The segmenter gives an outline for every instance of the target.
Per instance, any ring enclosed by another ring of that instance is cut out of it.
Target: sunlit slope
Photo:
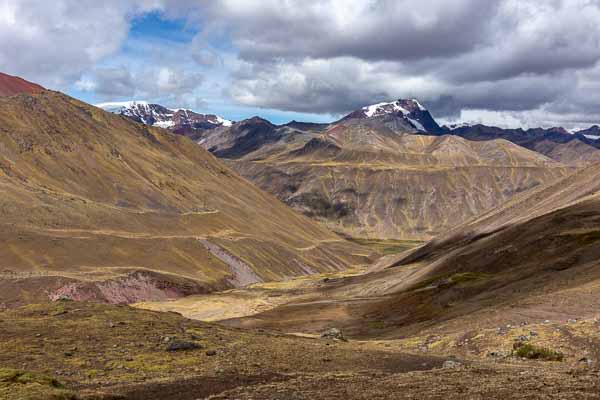
[[[596,318],[598,314],[600,287],[600,182],[598,168],[594,165],[556,182],[519,195],[504,205],[464,224],[408,254],[389,259],[367,274],[326,284],[311,298],[276,308],[268,312],[234,322],[246,326],[276,327],[292,331],[321,329],[336,320],[338,325],[355,335],[397,337],[414,334],[424,335],[434,332],[463,332],[473,329],[491,329],[509,324],[542,323],[547,320],[565,322],[571,319]]]
[[[315,272],[341,269],[366,260],[364,249],[343,240],[309,219],[294,212],[271,196],[261,191],[232,171],[190,140],[113,115],[59,93],[43,92],[39,94],[0,98],[0,241],[0,269],[22,274],[55,275],[77,279],[100,279],[117,278],[133,271],[148,271],[152,282],[132,283],[137,291],[131,300],[146,297],[144,285],[156,286],[153,273],[159,274],[160,287],[177,294],[181,285],[168,286],[172,276],[195,282],[182,291],[193,291],[197,282],[204,288],[238,286],[256,281],[278,279]]]
[[[505,202],[516,194],[564,176],[573,170],[555,162],[544,156],[504,140],[477,142],[454,136],[431,136],[399,133],[375,124],[346,122],[335,125],[324,132],[287,133],[284,139],[262,145],[259,149],[229,162],[239,172],[265,190],[274,194],[303,213],[323,222],[330,228],[352,236],[379,238],[410,239],[427,240]]]

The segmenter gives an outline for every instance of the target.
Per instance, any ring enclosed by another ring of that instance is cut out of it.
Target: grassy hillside
[[[62,296],[119,302],[162,298],[236,286],[258,281],[280,279],[309,273],[339,270],[368,260],[369,251],[342,239],[309,219],[294,212],[271,196],[257,189],[190,140],[113,115],[59,93],[46,91],[38,94],[0,98],[0,240],[1,301],[29,300]]]

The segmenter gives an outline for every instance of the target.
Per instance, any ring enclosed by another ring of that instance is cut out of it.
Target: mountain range
[[[0,76],[0,132],[0,398],[14,399],[282,399],[488,398],[596,398],[598,387],[600,280],[600,171],[594,161],[596,127],[573,135],[560,129],[507,131],[481,127],[441,127],[417,100],[401,100],[364,107],[329,125],[294,121],[279,126],[257,117],[233,123],[218,117],[141,102],[105,105],[116,114],[12,76]],[[402,244],[388,251],[387,243]]]
[[[320,131],[331,125],[349,120],[372,120],[397,132],[433,135],[455,135],[474,141],[486,141],[496,139],[504,139],[547,156],[561,163],[576,166],[600,160],[600,126],[594,125],[589,128],[570,132],[561,127],[524,129],[518,128],[502,128],[480,124],[460,123],[440,126],[425,107],[417,99],[400,99],[392,102],[384,102],[366,106],[350,113],[338,121],[331,124],[319,124],[293,121],[283,126],[298,128],[302,130]],[[203,140],[207,131],[221,127],[230,127],[232,122],[218,116],[198,114],[190,110],[184,110],[197,119],[199,123],[181,121],[177,114],[177,110],[170,110],[162,106],[145,102],[123,102],[121,103],[102,103],[97,105],[106,110],[128,116],[137,121],[168,128],[175,132],[186,135],[197,141]]]
[[[460,136],[469,140],[482,141],[497,139],[505,139],[524,147],[538,152],[564,164],[573,165],[583,165],[600,161],[600,128],[593,126],[588,129],[571,133],[563,128],[537,128],[524,130],[520,129],[504,129],[482,125],[464,125],[455,127],[443,127],[444,133]]]
[[[517,193],[566,175],[573,168],[499,137],[486,140],[467,140],[456,134],[449,134],[437,124],[427,109],[414,99],[372,105],[360,109],[331,124],[291,123],[277,126],[264,119],[256,117],[225,126],[198,132],[198,143],[218,157],[223,159],[239,173],[299,211],[326,224],[330,229],[352,237],[405,240],[427,240],[450,228],[502,203]]]

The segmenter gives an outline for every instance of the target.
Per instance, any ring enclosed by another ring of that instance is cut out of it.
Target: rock
[[[166,351],[170,352],[181,351],[185,351],[198,349],[202,347],[202,346],[198,344],[193,342],[183,341],[173,341],[167,346]]]
[[[331,328],[321,333],[321,338],[326,339],[331,339],[336,340],[347,341],[347,339],[345,338],[340,330],[336,328]]]
[[[168,336],[167,336],[163,338],[163,342],[167,343],[171,341],[171,338]]]
[[[568,318],[567,323],[572,324],[573,324],[577,323],[577,319],[569,319]]]
[[[443,363],[442,368],[445,369],[454,369],[462,367],[462,363],[452,360],[447,360]]]
[[[593,360],[586,357],[584,357],[578,360],[580,363],[584,363],[590,366],[593,364]]]
[[[529,336],[534,337],[534,336],[538,336],[538,333],[535,331],[530,331],[529,334]]]
[[[525,343],[521,341],[515,341],[513,344],[513,350],[516,350],[525,345]]]
[[[213,356],[217,355],[217,352],[214,350],[209,350],[204,353],[208,356]]]
[[[529,337],[528,337],[524,335],[521,335],[519,336],[514,340],[520,342],[525,342],[529,341]]]

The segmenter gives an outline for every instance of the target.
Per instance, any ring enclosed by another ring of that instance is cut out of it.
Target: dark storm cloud
[[[341,1],[276,1],[246,2],[230,0],[214,3],[211,9],[212,16],[228,29],[243,61],[240,72],[234,74],[230,92],[234,99],[248,105],[294,111],[322,113],[342,113],[376,101],[398,97],[418,97],[433,107],[436,114],[443,116],[457,115],[464,108],[518,112],[540,109],[559,111],[561,104],[572,104],[583,95],[580,88],[600,59],[600,2],[587,0],[560,0],[538,1],[531,0],[471,1],[362,1],[349,3]]]
[[[480,0],[457,0],[451,1],[429,0],[414,1],[404,0],[351,1],[282,1],[245,2],[224,1],[212,6],[215,19],[228,22],[233,38],[242,58],[255,61],[270,60],[274,58],[295,58],[299,57],[330,58],[349,56],[371,61],[419,59],[429,57],[444,57],[468,52],[481,43],[482,38],[488,38],[489,22],[498,11],[500,0],[487,0],[483,8]]]

